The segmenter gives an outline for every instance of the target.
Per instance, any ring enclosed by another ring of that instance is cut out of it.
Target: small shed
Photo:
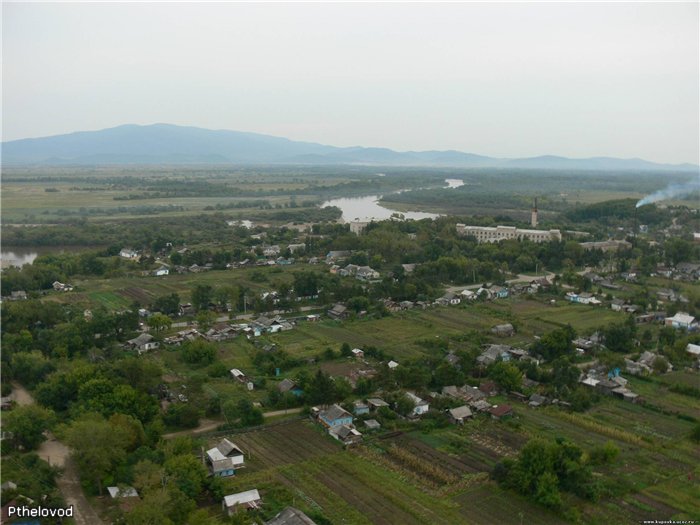
[[[233,516],[239,509],[243,508],[247,510],[250,509],[258,509],[262,504],[262,499],[257,489],[252,489],[247,491],[225,496],[222,503],[223,508],[227,513],[228,516]]]
[[[472,412],[466,405],[448,410],[448,414],[451,422],[454,424],[463,424],[465,420],[473,416]]]

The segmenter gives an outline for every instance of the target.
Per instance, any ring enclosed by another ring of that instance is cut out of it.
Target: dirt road
[[[55,438],[52,434],[48,431],[47,440],[43,442],[37,451],[38,456],[50,464],[64,469],[62,475],[57,478],[57,485],[66,503],[73,506],[74,512],[74,520],[77,525],[105,525],[91,505],[83,493],[76,467],[70,457],[70,449]],[[33,404],[34,400],[29,392],[19,383],[12,382],[13,391],[11,395],[18,405],[28,405]]]
[[[163,435],[163,439],[169,439],[177,437],[192,435],[196,435],[216,430],[218,426],[222,424],[222,421],[218,421],[203,419],[196,428],[168,433]],[[280,410],[263,413],[265,418],[291,414],[299,414],[304,408],[298,407],[284,410]]]

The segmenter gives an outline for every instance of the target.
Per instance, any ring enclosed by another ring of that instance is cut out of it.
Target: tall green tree
[[[43,432],[51,428],[56,419],[54,413],[50,410],[37,405],[18,406],[13,410],[3,417],[3,430],[11,436],[9,440],[16,448],[20,448],[26,451],[36,449],[45,439]]]
[[[127,448],[129,444],[129,437],[126,431],[119,425],[114,425],[95,414],[87,414],[69,425],[65,433],[65,441],[72,450],[71,456],[78,467],[82,479],[88,480],[96,485],[100,496],[103,491],[103,479],[119,465],[125,461]]]

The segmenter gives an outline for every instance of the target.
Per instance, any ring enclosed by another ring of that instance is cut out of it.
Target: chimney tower
[[[537,202],[537,198],[535,197],[534,201],[534,205],[532,209],[531,216],[531,225],[533,228],[537,227],[538,223],[538,215]]]

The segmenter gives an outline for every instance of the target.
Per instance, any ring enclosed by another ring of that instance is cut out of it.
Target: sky
[[[580,158],[594,156],[637,157],[665,163],[699,162],[700,33],[698,3],[320,3],[264,4],[242,3],[2,3],[2,132],[4,141],[111,127],[124,124],[166,123],[261,133],[338,146],[370,146],[406,150],[452,149],[497,157],[523,157],[549,154]]]

